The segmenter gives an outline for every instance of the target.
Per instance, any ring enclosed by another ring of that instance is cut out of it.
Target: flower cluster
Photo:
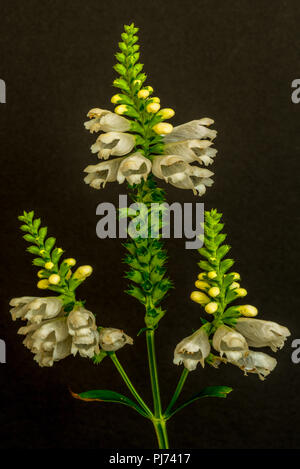
[[[116,106],[113,112],[95,107],[88,112],[89,121],[85,122],[85,128],[92,133],[103,131],[91,147],[92,153],[97,153],[99,159],[106,160],[95,165],[90,165],[85,168],[87,175],[84,179],[87,184],[96,189],[103,187],[109,182],[117,181],[122,184],[126,179],[130,185],[139,184],[152,172],[156,177],[180,189],[192,189],[195,194],[202,195],[213,182],[212,177],[213,173],[205,167],[211,164],[218,150],[211,147],[217,132],[208,127],[215,122],[208,118],[198,119],[175,127],[164,121],[173,117],[175,113],[173,109],[168,108],[160,109],[160,97],[152,97],[153,90],[152,86],[143,86],[146,76],[141,72],[143,65],[138,62],[139,57],[136,30],[132,25],[127,27],[122,36],[123,42],[119,43],[120,51],[116,56],[118,60],[115,69],[121,76],[114,81],[114,86],[120,88],[122,93],[114,95],[111,100]]]
[[[99,353],[99,334],[96,327],[95,318],[92,313],[81,306],[77,306],[67,315],[64,310],[62,300],[56,297],[22,297],[20,298],[15,298],[10,301],[12,308],[10,312],[13,320],[20,319],[27,320],[26,326],[22,327],[18,330],[18,334],[26,336],[23,342],[26,347],[34,353],[34,360],[41,366],[52,366],[54,361],[58,361],[66,357],[71,354],[75,356],[78,352],[80,356],[92,358],[95,354]]]
[[[231,246],[222,244],[226,236],[221,233],[223,225],[220,221],[222,215],[213,210],[205,213],[204,238],[205,246],[199,250],[206,260],[200,261],[199,266],[203,269],[194,285],[200,290],[192,292],[191,299],[202,306],[207,314],[214,318],[211,322],[204,320],[204,325],[190,336],[184,339],[176,346],[174,354],[174,364],[183,363],[188,370],[194,370],[199,362],[203,367],[205,362],[217,367],[221,362],[234,364],[246,373],[257,373],[261,380],[274,369],[277,363],[276,359],[263,352],[252,350],[248,347],[258,348],[269,347],[274,352],[283,347],[285,341],[290,334],[287,328],[271,321],[267,321],[253,318],[258,314],[257,308],[251,305],[237,305],[226,307],[237,299],[247,295],[247,291],[239,285],[240,275],[236,272],[228,272],[234,263],[232,259],[224,259]],[[217,356],[211,353],[211,347],[220,354]]]

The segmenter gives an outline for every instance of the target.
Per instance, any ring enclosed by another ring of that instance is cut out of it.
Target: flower
[[[174,352],[174,356],[173,363],[179,365],[183,363],[185,367],[190,371],[195,370],[199,361],[204,368],[204,361],[208,356],[210,352],[210,345],[206,331],[202,328],[201,328],[191,335],[185,338],[179,343],[177,345]]]
[[[186,189],[192,189],[195,195],[198,191],[199,196],[200,195],[204,194],[206,190],[206,186],[210,186],[213,184],[213,180],[209,177],[213,175],[213,173],[206,169],[195,166],[190,166],[183,156],[173,155],[160,155],[153,158],[153,169],[152,170],[155,176],[166,181],[164,182],[170,183],[177,188]]]
[[[236,330],[240,332],[246,339],[249,346],[258,347],[270,347],[275,353],[279,347],[280,350],[284,345],[284,343],[288,336],[290,336],[290,332],[287,328],[276,323],[275,322],[262,320],[249,318],[239,318],[235,326]]]
[[[249,352],[248,345],[245,338],[238,332],[227,326],[223,325],[218,328],[214,334],[212,343],[215,350],[219,351],[221,358],[224,354],[228,361],[235,364],[245,356]]]
[[[30,321],[33,324],[40,324],[42,320],[50,319],[55,317],[59,315],[62,310],[62,302],[59,298],[53,297],[47,297],[43,298],[35,297],[24,296],[19,298],[13,298],[9,304],[13,307],[10,312],[14,321],[19,318],[21,319]]]
[[[25,335],[26,336],[23,342],[26,347],[34,353],[34,359],[41,367],[53,365],[54,361],[58,361],[70,355],[72,340],[69,334],[67,323],[67,319],[64,317],[60,317],[53,320],[44,321],[41,325],[29,323],[29,325],[19,329],[18,334]]]
[[[208,129],[207,127],[215,122],[209,118],[203,118],[199,120],[194,120],[184,124],[174,127],[172,132],[164,137],[165,144],[166,143],[176,142],[189,139],[208,139],[212,140],[216,137],[217,133],[215,130]]]
[[[72,342],[71,353],[75,356],[79,352],[80,356],[92,358],[95,354],[99,353],[99,335],[93,313],[81,306],[77,306],[71,311],[67,318],[67,322],[69,334],[72,336]]]
[[[96,141],[91,147],[92,153],[98,153],[98,158],[106,160],[112,155],[117,156],[121,156],[126,154],[130,152],[133,148],[135,144],[135,137],[131,134],[120,132],[107,132],[99,136]]]
[[[165,144],[164,149],[164,154],[173,154],[181,156],[188,162],[192,162],[196,161],[207,166],[213,163],[213,158],[217,155],[217,150],[209,147],[214,143],[209,140],[192,139],[190,140],[176,141],[172,143]]]
[[[100,131],[107,132],[125,132],[129,130],[131,126],[131,124],[129,120],[110,111],[97,108],[94,108],[89,111],[87,115],[91,120],[84,123],[85,128],[91,132],[91,133]]]
[[[133,344],[133,339],[123,332],[122,330],[114,328],[101,328],[99,336],[99,341],[101,348],[105,351],[114,352],[120,349],[126,344]]]
[[[103,188],[107,182],[119,181],[119,183],[123,183],[125,179],[131,184],[135,184],[140,183],[142,179],[146,180],[148,175],[151,170],[151,163],[149,159],[144,157],[143,155],[137,152],[126,157],[113,159],[112,160],[94,165],[87,166],[84,171],[89,173],[83,180],[92,187],[99,189],[103,184]]]
[[[232,363],[240,367],[240,369],[244,371],[245,375],[248,373],[254,373],[258,374],[259,378],[262,380],[273,371],[277,364],[277,360],[267,354],[261,352],[249,351],[248,354],[238,359],[237,362]]]

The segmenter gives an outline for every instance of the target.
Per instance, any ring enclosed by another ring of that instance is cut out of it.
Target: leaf
[[[72,396],[77,399],[89,402],[95,401],[102,402],[110,402],[119,403],[125,405],[134,409],[139,413],[148,419],[148,415],[141,409],[139,405],[130,399],[125,396],[114,391],[108,390],[92,390],[84,392],[78,394],[73,392],[70,390]]]
[[[172,416],[185,407],[199,399],[207,397],[213,397],[226,398],[228,393],[229,394],[232,390],[233,389],[227,386],[208,386],[203,389],[198,393],[193,396],[187,401],[185,402],[174,410],[168,413],[166,416],[167,419],[171,418]]]

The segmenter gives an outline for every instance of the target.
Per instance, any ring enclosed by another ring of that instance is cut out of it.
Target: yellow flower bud
[[[44,276],[44,271],[43,270],[39,270],[37,273],[37,275],[39,278],[43,278]]]
[[[54,263],[50,261],[46,262],[44,267],[48,270],[50,270],[54,267]]]
[[[216,271],[212,271],[208,272],[207,276],[211,279],[213,279],[217,277],[217,275]]]
[[[160,103],[160,98],[158,97],[153,97],[152,96],[151,101],[155,103]]]
[[[146,107],[147,112],[150,113],[156,113],[160,108],[160,104],[158,103],[152,102],[154,103],[149,103]]]
[[[47,279],[42,279],[44,280],[40,280],[37,284],[37,287],[40,289],[47,289],[49,285],[49,283]]]
[[[251,305],[243,305],[237,307],[238,310],[243,316],[248,317],[255,317],[258,313],[258,312],[257,308]]]
[[[51,275],[50,275],[48,280],[50,284],[55,285],[59,284],[61,279],[59,275],[57,274],[53,274]]]
[[[243,288],[239,288],[235,289],[235,291],[239,297],[243,297],[247,295],[247,290]]]
[[[232,290],[236,289],[240,287],[240,284],[238,282],[234,282],[230,285],[229,289]]]
[[[128,106],[126,105],[120,105],[116,107],[114,111],[116,114],[121,115],[125,113],[128,109]]]
[[[208,314],[213,314],[217,311],[218,307],[218,303],[214,302],[211,302],[207,304],[206,303],[205,310]]]
[[[41,249],[40,252],[41,255],[43,255],[47,252],[43,249]]]
[[[63,252],[63,249],[61,248],[57,248],[57,252],[59,253]]]
[[[202,292],[197,291],[193,291],[190,296],[190,299],[195,302],[199,304],[206,304],[210,302],[210,300],[208,296]]]
[[[165,108],[160,110],[159,115],[162,116],[163,119],[168,119],[172,118],[175,114],[175,111],[173,109],[169,108]]]
[[[78,267],[73,276],[75,278],[79,279],[83,279],[91,275],[93,270],[93,268],[89,265],[86,265]]]
[[[173,127],[172,125],[168,123],[160,122],[152,127],[153,131],[160,135],[165,135],[171,133],[173,129]]]
[[[119,94],[115,94],[113,97],[112,95],[111,102],[114,104],[118,103],[119,99],[120,101],[120,96]]]
[[[220,289],[217,287],[213,287],[209,289],[208,294],[213,297],[215,297],[219,295],[220,293]]]
[[[195,283],[195,285],[198,289],[202,290],[206,290],[210,288],[210,286],[207,282],[199,280],[198,279]]]
[[[148,90],[146,89],[141,89],[137,94],[138,98],[142,99],[146,99],[149,95],[150,94]]]
[[[140,85],[141,84],[141,80],[137,79],[133,81],[133,84],[136,85]]]
[[[74,266],[76,264],[76,260],[73,258],[67,258],[69,259],[65,259],[64,262],[69,266]]]
[[[206,272],[201,272],[203,273],[198,274],[198,279],[200,280],[202,280],[207,277],[205,276],[207,275]]]
[[[150,92],[148,93],[152,93],[154,91],[152,87],[148,85],[149,86],[147,86],[144,88]]]
[[[233,279],[236,280],[240,280],[241,278],[239,273],[235,272],[231,272],[230,275],[234,274],[232,275],[234,275]]]

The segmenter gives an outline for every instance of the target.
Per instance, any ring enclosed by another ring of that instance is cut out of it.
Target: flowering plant
[[[191,299],[203,308],[204,315],[194,331],[175,346],[173,361],[175,365],[184,365],[178,384],[167,406],[163,407],[160,394],[155,346],[155,331],[166,312],[160,305],[173,286],[166,273],[167,255],[160,236],[151,237],[153,222],[161,230],[163,226],[162,217],[155,218],[150,210],[153,203],[164,203],[165,193],[156,183],[161,179],[180,189],[189,189],[201,196],[212,183],[212,172],[206,168],[212,164],[217,151],[212,147],[217,132],[209,127],[214,123],[211,118],[203,118],[174,127],[166,121],[174,116],[173,108],[160,108],[160,99],[153,96],[153,88],[145,85],[146,77],[139,62],[138,30],[133,24],[125,27],[116,57],[118,62],[114,67],[120,76],[113,83],[121,91],[112,97],[111,102],[116,106],[114,111],[98,108],[90,109],[85,127],[92,133],[102,132],[90,149],[103,161],[86,167],[84,181],[95,189],[101,189],[109,182],[128,183],[131,198],[141,209],[138,232],[134,237],[129,230],[125,247],[127,254],[124,261],[129,267],[126,276],[130,282],[127,293],[137,299],[144,309],[144,326],[140,332],[145,333],[153,399],[153,406],[147,404],[138,392],[120,362],[116,353],[127,344],[133,345],[133,339],[120,329],[97,324],[95,315],[85,308],[85,302],[76,298],[76,290],[92,273],[92,267],[88,265],[75,268],[75,258],[62,259],[64,251],[56,245],[55,237],[47,237],[47,227],[41,227],[41,220],[34,217],[34,212],[25,212],[19,217],[25,240],[31,243],[27,250],[35,256],[33,264],[39,268],[37,288],[54,292],[57,296],[15,298],[10,301],[12,318],[27,321],[17,332],[25,336],[24,345],[33,352],[34,358],[40,366],[49,366],[70,355],[91,358],[96,365],[107,357],[111,359],[131,393],[132,399],[111,390],[92,390],[71,394],[76,398],[87,401],[114,402],[128,406],[153,423],[159,448],[169,448],[166,422],[180,410],[198,399],[209,397],[226,397],[232,389],[227,386],[209,386],[199,391],[185,402],[178,404],[178,399],[189,373],[197,368],[198,364],[217,367],[222,363],[234,364],[246,373],[256,373],[262,381],[276,366],[276,359],[265,353],[253,349],[268,347],[274,352],[281,348],[290,334],[287,328],[272,322],[253,318],[259,313],[254,306],[234,304],[248,293],[240,284],[240,274],[231,271],[234,261],[226,257],[231,247],[224,243],[226,236],[222,231],[221,214],[215,210],[205,211],[203,247],[198,250],[202,258],[199,264],[201,270],[195,283],[198,290],[191,293]]]

